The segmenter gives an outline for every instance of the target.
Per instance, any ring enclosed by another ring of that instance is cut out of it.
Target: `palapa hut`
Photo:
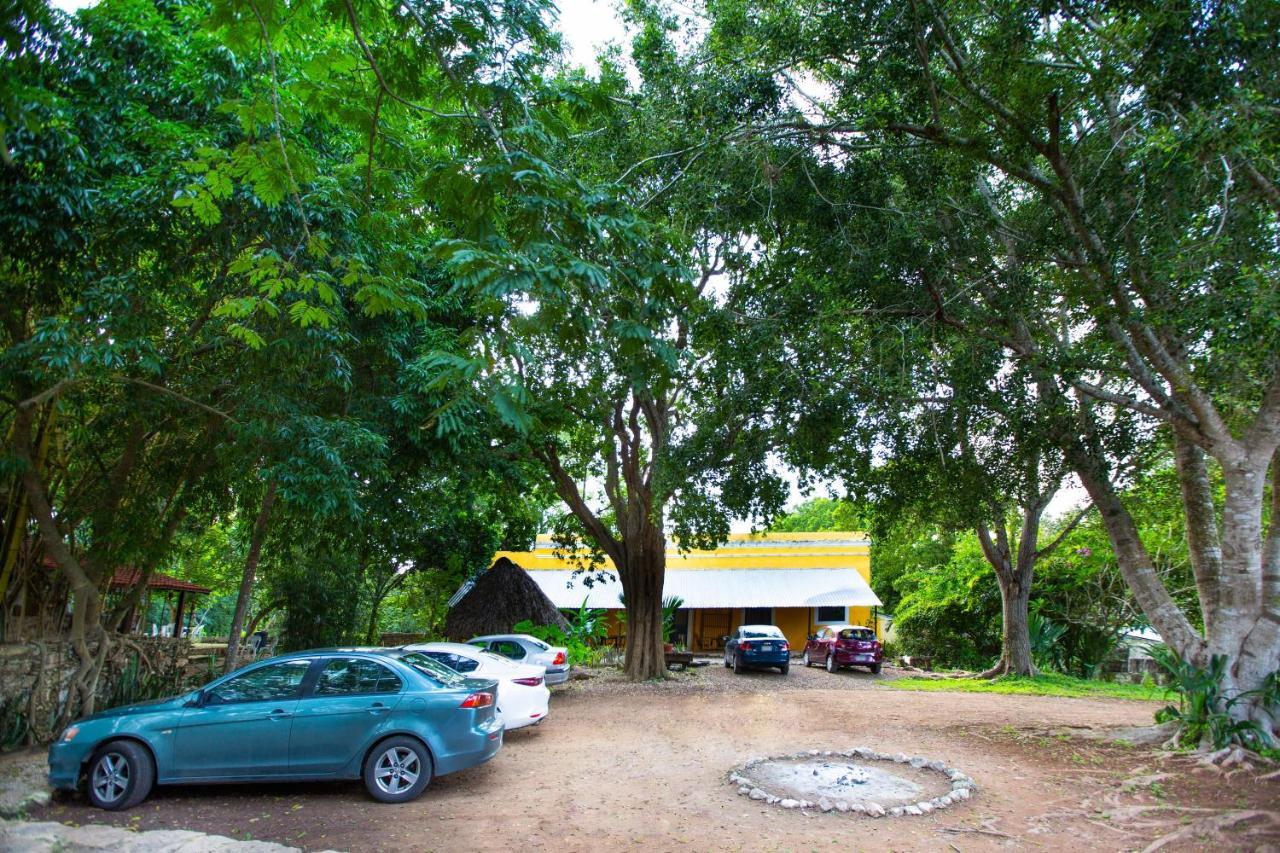
[[[501,557],[489,569],[462,586],[452,600],[444,630],[449,639],[462,642],[476,636],[498,633],[510,633],[514,625],[524,620],[530,620],[536,625],[554,625],[564,630],[568,630],[568,623],[541,589],[525,570],[506,557]]]

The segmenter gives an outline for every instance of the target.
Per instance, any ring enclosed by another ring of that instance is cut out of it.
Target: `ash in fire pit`
[[[878,817],[925,814],[969,798],[974,788],[973,782],[959,771],[923,757],[909,757],[904,754],[888,755],[864,747],[840,752],[810,750],[798,754],[753,759],[730,774],[730,781],[737,785],[741,794],[789,809],[817,808],[825,812],[854,812]]]

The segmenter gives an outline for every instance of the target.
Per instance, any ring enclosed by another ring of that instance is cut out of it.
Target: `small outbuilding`
[[[506,557],[500,557],[491,567],[463,585],[450,601],[450,606],[445,625],[445,633],[451,641],[465,641],[475,636],[511,632],[515,624],[528,619],[536,625],[553,625],[568,631],[568,624],[551,600],[528,572]]]

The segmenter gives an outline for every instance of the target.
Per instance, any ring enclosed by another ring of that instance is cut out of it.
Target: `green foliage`
[[[604,648],[590,644],[583,635],[571,629],[568,635],[556,625],[536,625],[530,620],[522,620],[513,626],[513,632],[528,634],[552,645],[565,647],[568,651],[569,660],[572,664],[586,666],[597,666],[606,652]]]
[[[143,667],[138,653],[133,652],[118,678],[112,682],[112,689],[103,707],[110,708],[180,695],[210,680],[221,673],[213,670],[212,663],[205,672],[197,672],[189,675],[175,670],[163,675],[152,672]]]
[[[684,606],[684,601],[681,597],[672,595],[662,599],[662,636],[664,643],[670,642],[671,634],[673,630],[677,611]]]
[[[1063,650],[1060,640],[1067,631],[1066,626],[1056,624],[1039,613],[1033,612],[1028,615],[1028,630],[1033,659],[1038,669],[1062,672],[1065,668]]]
[[[1168,698],[1169,691],[1157,685],[1120,683],[1078,678],[1055,673],[1044,673],[1035,677],[1004,676],[993,679],[952,678],[903,678],[885,682],[885,686],[894,689],[936,692],[991,693],[1003,694],[1060,696],[1085,698],[1096,697],[1153,701]]]
[[[858,507],[851,501],[819,497],[810,499],[774,519],[770,526],[771,531],[786,532],[861,531],[867,527]]]
[[[1227,666],[1226,655],[1214,655],[1208,668],[1202,669],[1185,661],[1173,651],[1163,646],[1153,646],[1150,651],[1152,657],[1171,677],[1170,689],[1178,695],[1178,706],[1169,705],[1157,712],[1156,722],[1178,721],[1177,741],[1187,747],[1210,746],[1217,750],[1237,743],[1256,751],[1275,748],[1275,743],[1268,732],[1256,722],[1232,713],[1234,708],[1254,696],[1258,697],[1257,705],[1269,712],[1280,709],[1280,670],[1268,674],[1260,686],[1251,690],[1230,693],[1222,688]]]
[[[569,623],[570,629],[567,635],[587,645],[595,645],[607,635],[606,610],[588,607],[586,597],[583,602],[576,610],[567,610],[563,612]]]

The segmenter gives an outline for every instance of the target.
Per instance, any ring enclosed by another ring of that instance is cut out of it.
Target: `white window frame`
[[[818,618],[819,608],[817,607],[813,608],[813,622],[815,626],[822,626],[838,624],[848,624],[848,613],[849,609],[846,605],[843,609],[843,615],[840,619],[834,620],[821,620]]]

